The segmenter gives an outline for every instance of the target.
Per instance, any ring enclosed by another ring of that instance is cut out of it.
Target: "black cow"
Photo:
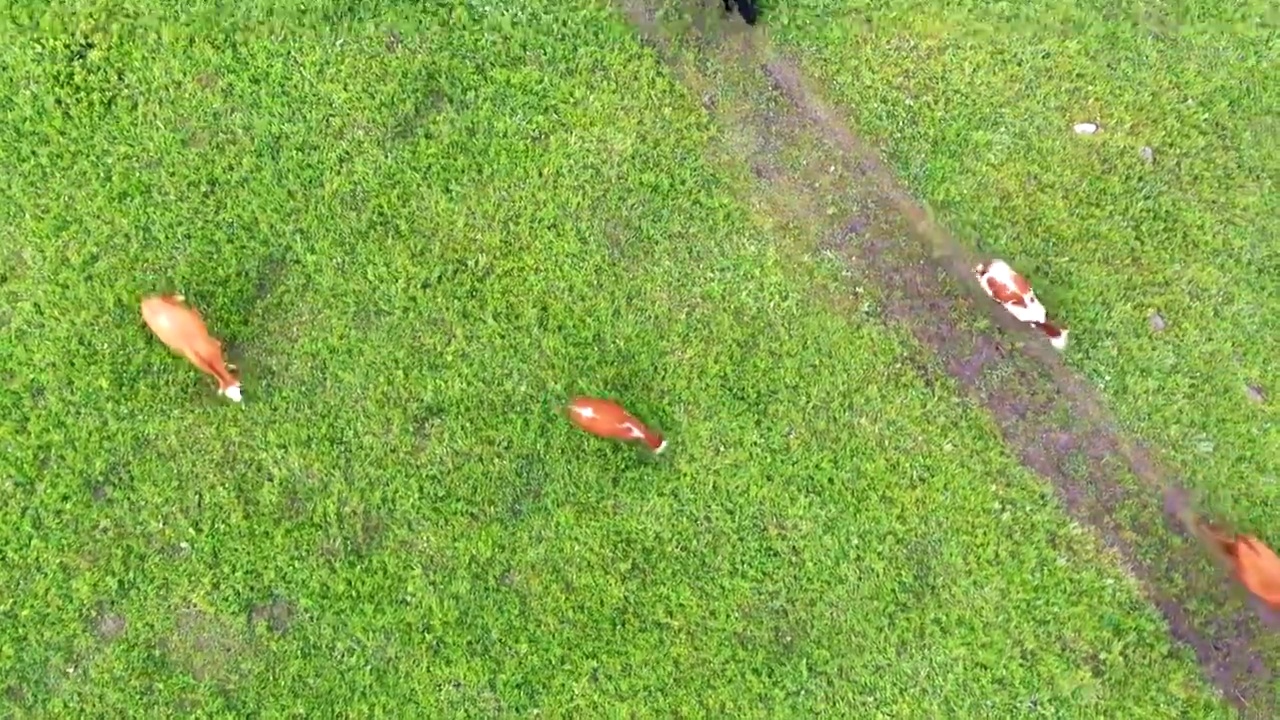
[[[727,13],[732,12],[735,2],[739,13],[748,25],[754,25],[758,15],[758,11],[755,0],[723,0],[724,8]]]

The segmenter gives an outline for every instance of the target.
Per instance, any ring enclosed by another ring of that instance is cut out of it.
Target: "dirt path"
[[[919,369],[928,381],[949,377],[987,409],[1021,462],[1055,485],[1070,515],[1099,533],[1166,619],[1172,635],[1194,652],[1208,678],[1245,717],[1276,717],[1270,668],[1280,659],[1280,647],[1261,625],[1274,622],[1255,601],[1251,611],[1213,562],[1204,547],[1190,538],[1182,521],[1187,502],[1147,450],[1122,436],[1095,389],[1072,371],[1045,341],[1027,334],[978,291],[969,271],[979,260],[956,242],[900,184],[874,151],[851,131],[845,119],[817,93],[795,64],[770,47],[763,29],[750,29],[737,18],[725,19],[718,2],[690,0],[613,0],[637,28],[644,43],[655,50],[721,124],[724,141],[715,149],[729,174],[739,173],[763,212],[798,235],[823,240],[794,252],[823,252],[844,263],[851,283],[883,289],[882,306],[887,322],[907,332],[938,357],[936,365]]]

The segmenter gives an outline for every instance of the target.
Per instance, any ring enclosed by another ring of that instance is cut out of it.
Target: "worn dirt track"
[[[1224,579],[1225,559],[1212,554],[1188,529],[1192,513],[1187,498],[1149,450],[1121,434],[1096,390],[1072,370],[1044,340],[1026,333],[978,291],[970,271],[979,259],[951,237],[899,183],[872,147],[861,141],[839,111],[824,100],[795,63],[770,46],[766,27],[749,28],[737,17],[725,18],[720,3],[679,0],[613,0],[641,36],[723,127],[722,143],[714,149],[732,175],[737,166],[763,212],[812,240],[809,251],[822,252],[844,264],[851,282],[885,287],[881,305],[887,323],[906,332],[939,359],[933,366],[919,368],[928,380],[948,377],[986,409],[1021,462],[1054,485],[1071,517],[1097,531],[1166,619],[1172,636],[1193,651],[1210,682],[1246,717],[1277,717],[1271,671],[1276,654],[1263,651],[1258,641],[1275,620],[1260,604]]]

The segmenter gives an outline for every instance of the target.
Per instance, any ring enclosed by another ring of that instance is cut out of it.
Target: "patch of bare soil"
[[[285,634],[294,622],[297,610],[294,604],[285,598],[277,597],[268,602],[256,605],[250,610],[249,616],[250,626],[264,624],[273,632],[277,634]]]
[[[12,706],[21,707],[25,706],[29,700],[29,694],[27,690],[17,683],[13,683],[8,685],[5,692],[5,696],[7,700]]]
[[[95,615],[93,622],[94,633],[103,643],[109,643],[121,637],[125,634],[128,624],[124,615],[112,611],[107,606],[102,606]]]
[[[722,144],[714,149],[729,174],[738,173],[754,205],[795,235],[818,240],[794,253],[821,253],[842,263],[852,294],[876,294],[887,323],[911,334],[938,362],[918,369],[931,384],[950,378],[992,415],[1004,438],[1023,463],[1053,484],[1071,516],[1095,529],[1164,616],[1175,639],[1193,651],[1209,680],[1247,717],[1274,717],[1276,708],[1268,659],[1274,664],[1275,654],[1260,651],[1260,617],[1241,602],[1243,592],[1224,581],[1223,560],[1189,538],[1187,501],[1150,454],[1119,432],[1095,389],[1065,365],[1060,355],[1041,338],[1030,335],[980,292],[970,270],[980,260],[952,238],[900,184],[875,151],[854,134],[840,113],[822,99],[795,64],[769,47],[763,31],[751,31],[737,17],[725,18],[718,3],[689,0],[614,0],[649,47],[655,50],[722,127]]]
[[[211,682],[225,686],[233,683],[237,675],[237,666],[246,650],[246,641],[242,627],[199,609],[187,608],[177,614],[174,631],[161,642],[161,649],[172,661],[186,669],[197,682]]]

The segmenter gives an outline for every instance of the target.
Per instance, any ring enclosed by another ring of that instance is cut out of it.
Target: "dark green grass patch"
[[[926,386],[911,342],[831,308],[820,296],[840,278],[823,264],[792,266],[702,154],[712,131],[705,116],[609,11],[528,3],[504,16],[461,4],[432,11],[336,4],[292,25],[248,5],[226,13],[195,6],[184,24],[101,5],[86,58],[67,59],[77,22],[44,22],[54,53],[13,27],[1,53],[6,82],[21,91],[4,109],[7,185],[0,207],[0,250],[4,255],[0,461],[0,703],[35,714],[371,713],[420,708],[426,716],[494,714],[805,715],[809,714],[1223,716],[1188,656],[1171,648],[1161,621],[1088,534],[1068,525],[1047,489],[1016,466],[986,420],[945,385]],[[198,305],[244,369],[244,405],[218,400],[210,383],[148,336],[136,311],[142,293],[174,288]],[[575,431],[556,410],[572,392],[613,395],[672,437],[670,455],[655,461]],[[63,63],[91,78],[67,90]]]
[[[1162,3],[1043,2],[994,8],[897,2],[863,4],[807,0],[773,9],[770,33],[798,52],[865,133],[887,148],[904,179],[935,208],[962,241],[1007,259],[1028,274],[1050,310],[1074,329],[1069,360],[1103,389],[1128,427],[1165,451],[1214,510],[1266,536],[1280,497],[1275,342],[1280,330],[1280,257],[1277,253],[1280,207],[1273,186],[1280,168],[1280,87],[1272,79],[1280,65],[1280,40],[1274,8],[1256,3],[1232,3],[1193,15]],[[1077,137],[1071,126],[1084,120],[1101,124],[1099,135]]]

